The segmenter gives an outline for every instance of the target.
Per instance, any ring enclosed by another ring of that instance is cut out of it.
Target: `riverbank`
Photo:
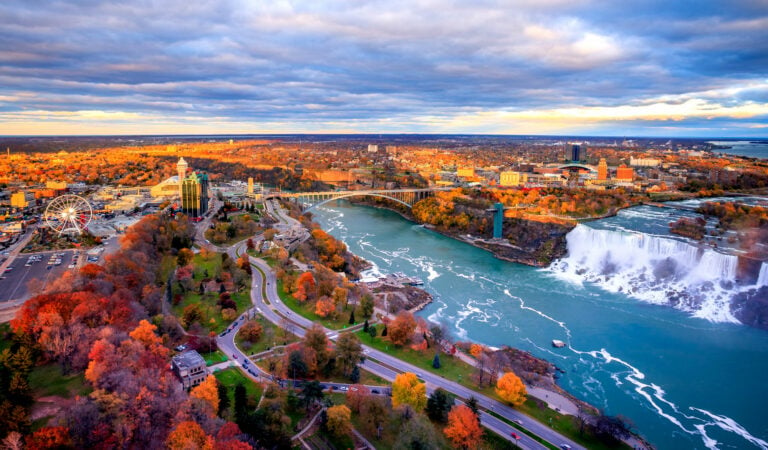
[[[505,261],[518,263],[534,267],[546,267],[566,253],[566,242],[565,237],[576,225],[556,222],[545,222],[519,218],[505,218],[502,235],[512,236],[516,239],[516,243],[512,243],[509,239],[495,239],[459,233],[420,222],[410,213],[381,199],[372,200],[364,199],[350,199],[349,203],[388,210],[396,213],[406,220],[415,223],[444,236],[473,246],[491,253],[495,258]]]

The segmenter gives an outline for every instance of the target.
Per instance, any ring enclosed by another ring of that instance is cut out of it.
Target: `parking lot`
[[[58,278],[67,270],[73,270],[68,267],[73,263],[73,258],[76,252],[81,254],[78,259],[79,265],[84,263],[85,255],[75,250],[66,250],[64,251],[51,251],[18,255],[5,272],[0,275],[0,302],[6,302],[12,300],[25,299],[34,294],[29,292],[27,286],[30,280],[39,280],[41,289],[49,282]]]

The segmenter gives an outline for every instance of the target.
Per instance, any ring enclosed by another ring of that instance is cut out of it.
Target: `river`
[[[456,339],[476,341],[491,346],[508,345],[526,350],[566,370],[558,383],[572,394],[612,414],[628,417],[643,436],[660,449],[703,448],[768,448],[768,424],[764,409],[768,400],[768,386],[762,378],[768,373],[768,332],[733,323],[728,317],[707,317],[700,307],[680,310],[654,304],[652,291],[675,286],[648,287],[627,293],[627,285],[614,287],[614,280],[590,279],[584,270],[573,270],[576,262],[566,259],[545,270],[499,260],[489,253],[415,225],[390,211],[341,202],[314,209],[315,218],[325,229],[345,242],[351,251],[374,264],[374,271],[403,273],[421,278],[436,301],[419,313],[428,319],[448,323]],[[646,206],[621,212],[619,216],[584,227],[587,234],[616,233],[632,224],[654,238],[653,223],[669,212]],[[557,350],[550,346],[552,339],[564,340],[569,346]],[[635,259],[636,254],[615,247],[614,252]],[[710,267],[712,261],[700,261]]]

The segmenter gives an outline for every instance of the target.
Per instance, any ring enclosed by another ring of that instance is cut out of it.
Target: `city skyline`
[[[0,43],[0,135],[236,134],[267,133],[399,133],[710,137],[765,137],[768,126],[768,7],[762,2],[699,2],[695,4],[639,2],[619,5],[552,0],[544,2],[485,2],[469,5],[435,2],[313,2],[309,5],[278,2],[262,5],[237,0],[197,6],[179,2],[81,2],[35,7],[23,1],[9,1],[0,6]]]

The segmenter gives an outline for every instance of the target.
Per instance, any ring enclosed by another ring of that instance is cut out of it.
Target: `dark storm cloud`
[[[423,117],[447,117],[492,111],[524,111],[582,107],[618,107],[656,101],[683,102],[696,96],[729,107],[755,102],[765,104],[768,60],[768,8],[764,2],[600,2],[555,0],[451,2],[433,0],[349,2],[153,1],[98,2],[94,1],[55,2],[7,0],[0,5],[0,112],[25,114],[2,118],[34,117],[33,111],[106,111],[185,119],[209,115],[240,123],[364,121],[390,120],[388,127],[424,125]],[[706,126],[707,120],[695,119],[692,126]]]

